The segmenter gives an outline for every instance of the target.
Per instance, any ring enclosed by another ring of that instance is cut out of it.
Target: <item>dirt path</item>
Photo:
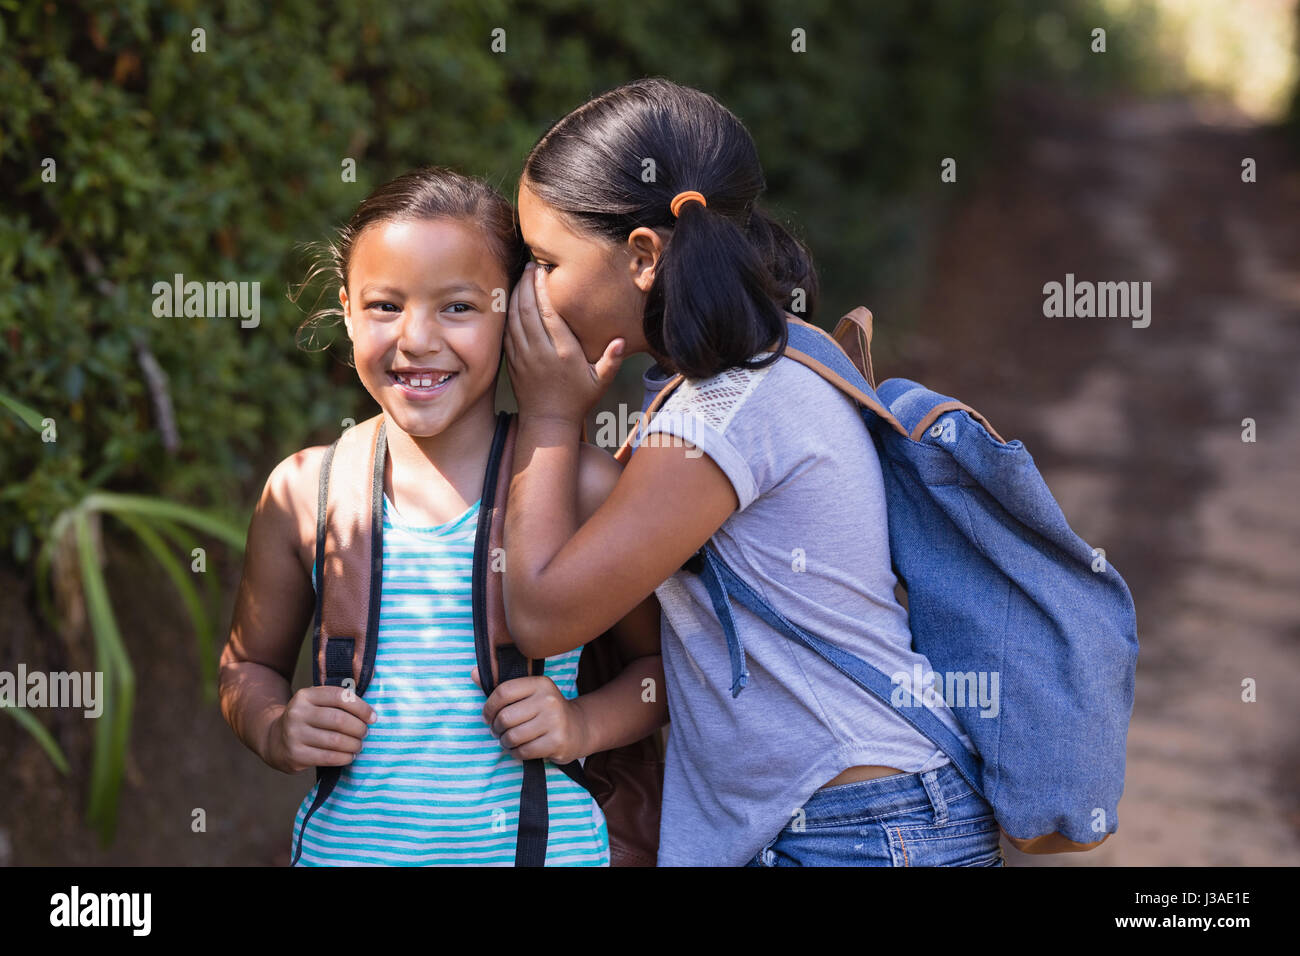
[[[1300,863],[1300,736],[1290,704],[1300,684],[1300,163],[1272,131],[1253,128],[1232,115],[1180,103],[1085,105],[1029,100],[1012,103],[998,133],[999,152],[944,230],[916,329],[891,337],[886,317],[878,317],[880,342],[894,351],[877,374],[916,377],[980,407],[1004,436],[1025,440],[1076,531],[1117,565],[1135,594],[1141,650],[1119,833],[1093,853],[1034,859],[1007,848],[1012,865],[1271,865]],[[1042,286],[1069,273],[1080,280],[1152,282],[1151,324],[1135,329],[1126,318],[1044,318]],[[1244,157],[1256,159],[1259,182],[1241,182]],[[1242,442],[1242,419],[1256,422],[1257,442]],[[1241,700],[1246,677],[1257,684],[1257,703]]]

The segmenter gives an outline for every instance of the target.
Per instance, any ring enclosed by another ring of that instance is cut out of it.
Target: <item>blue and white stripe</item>
[[[303,835],[300,865],[514,865],[523,764],[505,752],[482,718],[483,693],[469,676],[476,663],[470,589],[479,502],[451,522],[433,528],[406,525],[384,498],[382,598],[373,678],[364,698],[379,714],[354,762],[343,769],[335,789],[310,820]],[[546,767],[550,815],[546,865],[609,865],[608,834],[603,814],[589,794],[548,760]],[[567,698],[576,696],[576,677],[581,647],[546,660],[545,672]],[[295,836],[315,795],[315,785],[297,809]]]

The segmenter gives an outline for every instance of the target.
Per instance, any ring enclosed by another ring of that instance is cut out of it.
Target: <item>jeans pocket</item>
[[[904,817],[881,822],[896,866],[996,866],[1004,864],[1000,847],[1000,829],[993,815],[989,813],[971,818],[949,820],[943,823],[928,822],[914,822]]]

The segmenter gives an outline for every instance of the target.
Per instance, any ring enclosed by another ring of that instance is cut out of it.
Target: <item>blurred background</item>
[[[293,812],[313,778],[276,773],[240,744],[215,705],[216,660],[226,636],[248,518],[266,475],[279,459],[377,411],[328,335],[305,349],[295,333],[306,312],[284,294],[307,270],[301,244],[326,238],[373,187],[414,166],[436,162],[482,176],[513,198],[522,157],[551,122],[595,94],[641,75],[663,75],[714,94],[752,130],[768,179],[767,205],[812,247],[825,291],[815,320],[827,328],[857,304],[876,313],[876,378],[913,377],[980,408],[1003,434],[1028,445],[1076,531],[1120,569],[1135,594],[1142,651],[1119,833],[1094,853],[1032,859],[1007,849],[1012,865],[1295,864],[1300,861],[1300,737],[1283,705],[1300,687],[1300,127],[1296,0],[912,0],[764,2],[446,2],[328,7],[314,2],[0,2],[0,671],[103,671],[108,705],[98,721],[58,708],[0,711],[0,864],[288,864]],[[1151,282],[1151,322],[1043,316],[1043,285],[1066,278]],[[154,284],[178,273],[199,281],[260,282],[260,322],[154,316]],[[604,409],[640,408],[642,362],[630,360]],[[806,53],[791,52],[794,29],[806,31]]]

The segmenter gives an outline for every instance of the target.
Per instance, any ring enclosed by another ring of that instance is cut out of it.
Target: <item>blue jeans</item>
[[[974,792],[950,763],[923,773],[900,774],[818,789],[790,821],[746,866],[1004,866],[999,827],[989,804]]]

